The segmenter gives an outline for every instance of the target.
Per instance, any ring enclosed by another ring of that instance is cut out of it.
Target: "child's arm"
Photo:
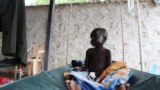
[[[82,66],[81,70],[84,71],[88,69],[89,63],[89,55],[90,49],[88,49],[86,53],[85,63],[84,66]]]
[[[109,66],[112,64],[111,55],[111,51],[110,50],[106,50],[108,51],[108,55],[107,60],[109,60],[109,64],[108,62]]]

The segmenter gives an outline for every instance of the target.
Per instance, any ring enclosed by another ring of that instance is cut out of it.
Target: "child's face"
[[[103,45],[104,41],[104,39],[102,35],[93,35],[95,36],[91,36],[91,45],[95,46],[99,46]]]

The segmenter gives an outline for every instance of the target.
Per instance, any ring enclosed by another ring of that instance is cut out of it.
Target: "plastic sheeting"
[[[28,77],[24,79],[16,81],[12,83],[0,87],[0,90],[67,90],[63,77],[63,72],[66,71],[70,71],[70,67],[69,66],[65,66],[60,68],[59,68],[55,70],[44,72],[40,74],[34,76]],[[130,85],[130,90],[160,90],[160,76],[158,76],[151,74],[135,70],[131,70],[133,71],[133,75],[129,81]]]
[[[130,79],[129,81],[130,85],[131,85],[130,90],[160,90],[160,76],[151,74],[144,72],[143,72],[136,70],[131,70],[133,71],[133,75]]]

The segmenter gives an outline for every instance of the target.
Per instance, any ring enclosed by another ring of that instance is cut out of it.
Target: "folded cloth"
[[[100,76],[97,81],[97,82],[101,82],[108,74],[115,70],[121,69],[122,68],[126,68],[127,66],[125,62],[118,61],[114,63],[105,69]]]

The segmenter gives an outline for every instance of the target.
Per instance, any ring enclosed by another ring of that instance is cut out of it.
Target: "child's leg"
[[[130,85],[131,84],[127,83],[124,85],[126,86],[126,90],[129,90]]]
[[[126,85],[122,84],[124,85],[120,85],[115,89],[118,90],[127,90],[126,87]]]
[[[116,90],[129,90],[130,84],[128,83],[124,84],[123,84],[116,87]]]

